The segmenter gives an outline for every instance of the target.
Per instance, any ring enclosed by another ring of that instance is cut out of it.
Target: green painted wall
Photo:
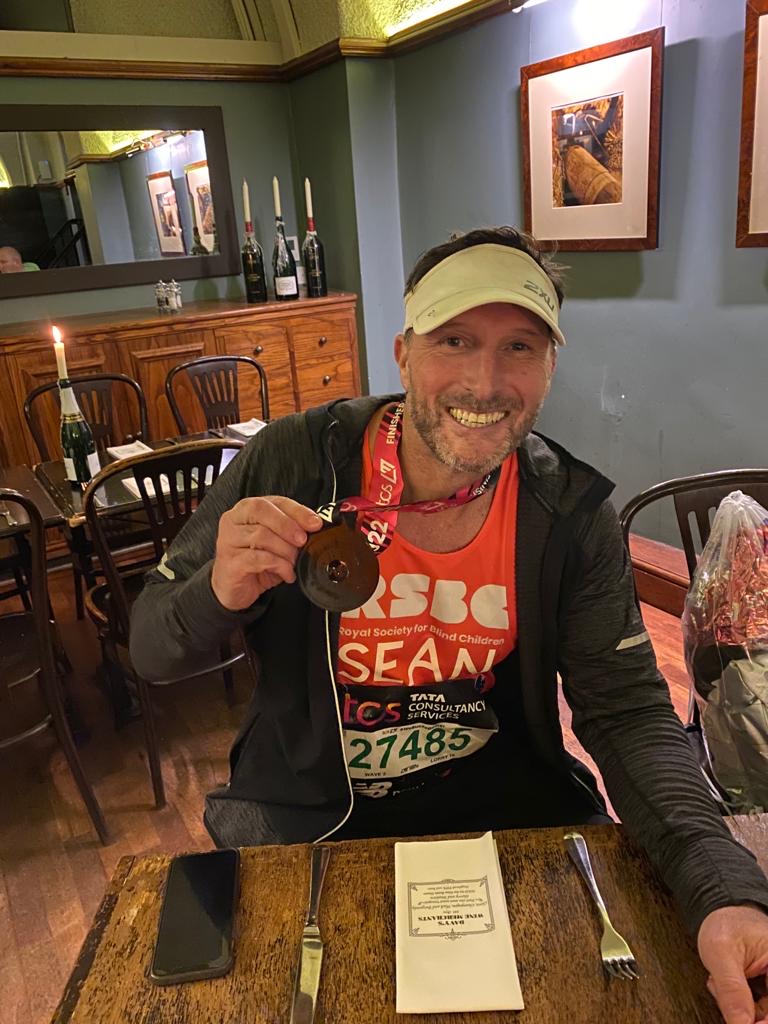
[[[301,244],[306,228],[303,178],[309,177],[312,184],[314,210],[318,232],[324,244],[329,287],[361,293],[361,276],[349,103],[345,62],[339,61],[289,84],[294,174],[293,181],[298,219],[287,220],[288,234],[298,234]],[[365,327],[361,305],[358,305],[358,331],[362,343]],[[365,346],[361,343],[361,372],[366,381]]]
[[[519,104],[519,66],[663,25],[666,29],[662,121],[659,249],[647,252],[563,253],[560,259],[570,267],[563,323],[568,345],[560,354],[555,380],[540,421],[543,430],[617,481],[615,500],[619,507],[633,494],[663,479],[717,469],[766,464],[765,438],[768,319],[768,251],[735,248],[745,4],[739,0],[642,0],[604,5],[604,19],[583,18],[584,0],[552,0],[521,13],[501,15],[395,61],[400,197],[404,263],[407,271],[423,249],[446,239],[452,230],[523,221]],[[638,520],[638,532],[672,541],[678,533],[671,515],[662,517],[657,508]]]

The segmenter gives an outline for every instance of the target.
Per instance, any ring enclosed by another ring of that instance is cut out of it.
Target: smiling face
[[[431,461],[433,468],[447,469],[458,477],[478,478],[488,473],[517,448],[533,426],[549,388],[556,361],[554,345],[548,328],[539,317],[523,308],[506,303],[491,303],[466,311],[425,336],[412,333],[408,341],[400,334],[395,341],[395,353],[406,394],[403,438],[424,469]]]

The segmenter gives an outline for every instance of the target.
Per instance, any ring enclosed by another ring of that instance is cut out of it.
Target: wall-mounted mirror
[[[163,278],[187,279],[238,273],[239,263],[229,173],[220,108],[209,107],[15,106],[0,106],[0,298],[144,283]]]

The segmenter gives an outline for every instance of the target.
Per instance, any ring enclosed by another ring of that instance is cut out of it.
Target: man
[[[342,402],[276,421],[259,433],[217,483],[149,580],[135,608],[131,639],[133,664],[147,678],[181,674],[239,625],[260,662],[259,683],[231,754],[232,782],[208,796],[205,822],[218,844],[248,844],[443,832],[608,820],[594,778],[563,749],[557,702],[557,671],[573,712],[573,729],[602,771],[608,792],[628,831],[641,841],[682,906],[728,1024],[754,1021],[756,1008],[745,979],[768,970],[768,883],[749,854],[734,842],[710,800],[656,664],[634,597],[632,569],[608,495],[613,485],[552,441],[530,432],[550,387],[563,335],[557,321],[563,294],[559,274],[526,236],[503,228],[472,231],[422,255],[407,284],[405,329],[394,344],[406,399],[368,398]],[[338,616],[309,603],[296,579],[296,556],[324,523],[311,509],[359,495],[384,508],[358,516],[369,545],[378,552],[379,583],[363,605]]]
[[[0,273],[4,274],[22,272],[24,268],[20,252],[11,246],[0,247]]]

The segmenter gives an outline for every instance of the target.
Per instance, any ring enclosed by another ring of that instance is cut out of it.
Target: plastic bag
[[[721,501],[687,596],[682,622],[686,662],[692,686],[691,712],[699,711],[703,733],[699,741],[709,763],[703,768],[731,812],[768,811],[768,513],[758,502],[737,490]],[[695,730],[698,716],[693,713],[687,730]]]

